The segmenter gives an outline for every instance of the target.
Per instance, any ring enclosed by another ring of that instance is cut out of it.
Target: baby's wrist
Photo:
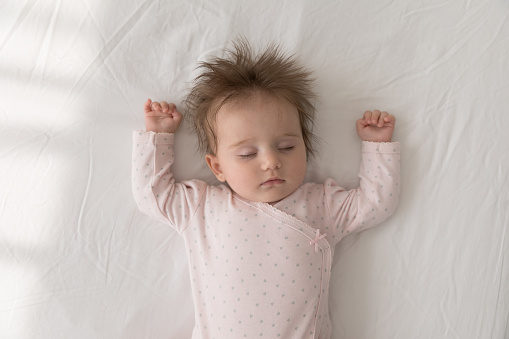
[[[177,131],[164,130],[160,130],[146,129],[146,133],[147,132],[151,133],[150,132],[158,134],[173,134]]]
[[[363,141],[362,144],[362,152],[365,153],[374,153],[372,152],[379,153],[399,153],[400,149],[400,145],[399,142],[395,141],[387,142],[381,142]]]
[[[165,128],[158,126],[154,126],[146,125],[146,130],[147,132],[162,133],[167,133],[169,134],[174,133],[176,132],[178,128],[176,129],[169,128]]]
[[[392,138],[388,139],[382,139],[384,138],[376,139],[370,139],[372,138],[365,139],[361,138],[361,141],[365,142],[382,143],[390,143],[392,142]]]

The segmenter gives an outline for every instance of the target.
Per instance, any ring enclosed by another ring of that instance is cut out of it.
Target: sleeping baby
[[[185,101],[207,164],[221,184],[211,185],[199,180],[174,181],[171,169],[174,159],[174,138],[183,117],[174,104],[147,100],[144,106],[146,131],[134,131],[133,168],[133,194],[140,210],[172,227],[184,239],[189,264],[191,285],[195,309],[195,325],[192,338],[330,338],[331,326],[328,314],[328,293],[334,247],[344,236],[367,229],[381,223],[394,212],[399,200],[399,143],[391,142],[395,123],[395,116],[379,110],[367,111],[356,123],[357,132],[362,142],[362,157],[359,174],[359,187],[346,191],[331,178],[319,183],[304,183],[308,158],[314,155],[316,139],[312,132],[315,113],[311,74],[299,65],[295,57],[286,55],[274,44],[256,54],[246,41],[237,41],[224,57],[218,57],[199,65],[200,72]]]

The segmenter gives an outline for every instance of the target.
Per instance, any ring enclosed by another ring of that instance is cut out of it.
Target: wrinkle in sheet
[[[449,316],[450,312],[444,308],[444,301],[440,302],[440,310],[441,318],[444,324],[444,328],[443,333],[444,337],[447,338],[462,339],[460,334],[457,331],[452,323],[452,321]]]
[[[48,60],[48,56],[51,52],[52,42],[54,35],[55,26],[59,15],[61,1],[54,2],[54,7],[48,4],[43,4],[40,2],[31,1],[26,4],[0,46],[0,53],[4,51],[9,45],[17,45],[10,40],[21,37],[25,43],[21,48],[15,48],[7,52],[16,53],[20,58],[14,62],[12,71],[19,73],[21,69],[27,69],[27,72],[30,76],[26,82],[34,87],[44,87],[45,85],[42,80]],[[35,82],[35,79],[39,80],[39,84]],[[25,61],[26,57],[30,59]]]
[[[502,245],[500,247],[499,254],[497,260],[497,268],[500,267],[500,273],[497,278],[499,278],[495,285],[498,285],[496,296],[496,299],[494,303],[494,314],[498,314],[500,311],[500,307],[505,301],[501,296],[503,289],[508,287],[504,283],[504,257],[506,254],[502,252],[509,247],[504,246],[505,243],[507,227],[504,227],[501,241]],[[496,326],[496,319],[492,319],[491,330],[491,335],[493,337]],[[505,226],[509,221],[509,220],[506,220]],[[508,317],[509,319],[509,312]]]
[[[34,7],[34,3],[38,2],[35,0],[28,0],[23,7],[17,17],[15,22],[14,23],[10,28],[1,44],[0,45],[0,53],[2,53],[4,49],[6,44],[10,41],[20,27],[25,21],[28,14]]]
[[[56,21],[60,10],[61,0],[59,0],[56,5],[52,13],[49,24],[45,31],[45,36],[42,40],[42,44],[40,48],[40,52],[37,58],[37,62],[31,74],[30,83],[32,81],[37,73],[43,74],[47,73],[45,71],[47,63],[48,56],[50,52],[51,42],[54,36],[54,30]],[[41,68],[41,71],[36,71]]]
[[[98,72],[114,50],[122,41],[129,32],[136,27],[137,24],[148,11],[149,7],[152,5],[152,1],[147,0],[141,4],[119,29],[105,44],[95,57],[77,79],[72,87],[68,96],[68,100],[72,100],[76,96],[81,93],[83,89],[89,82],[94,75]]]
[[[86,205],[92,181],[93,171],[93,157],[91,141],[89,141],[88,146],[88,172],[85,190],[81,199],[81,205],[77,222],[76,236],[80,239],[84,239],[86,238],[82,232],[83,225],[83,221],[85,210]]]
[[[425,12],[435,11],[441,9],[448,6],[454,2],[452,1],[440,1],[435,5],[429,5],[425,7],[421,7],[417,9],[411,10],[406,11],[405,13],[401,15],[401,19],[405,19],[411,16],[415,16],[418,15],[421,17],[425,17],[429,14]],[[412,5],[413,5],[418,2],[413,2]],[[423,1],[420,2],[423,3],[428,4]]]
[[[114,235],[118,220],[118,216],[116,216],[114,221],[113,222],[113,227],[110,233],[109,232],[109,237],[107,246],[106,251],[105,265],[104,274],[104,282],[107,287],[109,283],[108,277],[109,279],[110,273],[110,269],[111,253],[112,243]]]

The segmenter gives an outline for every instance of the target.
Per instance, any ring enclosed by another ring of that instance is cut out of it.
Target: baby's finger
[[[370,111],[366,111],[364,114],[364,118],[367,124],[370,124],[371,122],[372,112]]]
[[[159,111],[163,108],[161,108],[161,104],[158,102],[154,101],[153,103],[152,101],[151,107],[153,111]]]
[[[162,101],[161,103],[160,101],[160,104],[162,111],[166,113],[167,111],[168,113],[169,107],[169,106],[167,102],[166,101]]]
[[[152,110],[151,107],[152,102],[150,98],[144,103],[144,112],[147,113],[151,111]]]
[[[175,104],[173,103],[168,103],[168,110],[171,111],[176,111],[177,109]]]
[[[377,126],[379,127],[383,127],[386,117],[389,115],[386,111],[382,111],[379,118]]]
[[[180,112],[176,110],[176,107],[177,106],[173,105],[175,109],[171,111],[171,115],[174,120],[178,122],[180,122],[182,120],[183,116]]]
[[[379,119],[381,112],[378,110],[374,110],[372,113],[371,120],[371,124],[376,124],[374,125],[378,124]]]
[[[390,115],[388,115],[384,118],[384,122],[390,124],[394,125],[396,121],[396,119],[394,115],[388,114]]]

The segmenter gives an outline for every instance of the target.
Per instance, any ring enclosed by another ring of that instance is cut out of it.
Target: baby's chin
[[[295,190],[291,192],[277,195],[275,195],[271,197],[257,197],[259,198],[254,197],[254,199],[250,199],[249,197],[244,197],[244,198],[252,201],[255,202],[265,203],[271,205],[277,204],[279,202],[283,200],[292,194]]]
[[[260,185],[259,189],[247,190],[246,191],[245,187],[233,187],[229,184],[230,189],[232,189],[236,194],[244,199],[254,202],[263,203],[273,205],[285,199],[299,189],[302,183],[302,182],[296,180],[292,180],[288,181],[283,180],[283,182],[267,186]]]

